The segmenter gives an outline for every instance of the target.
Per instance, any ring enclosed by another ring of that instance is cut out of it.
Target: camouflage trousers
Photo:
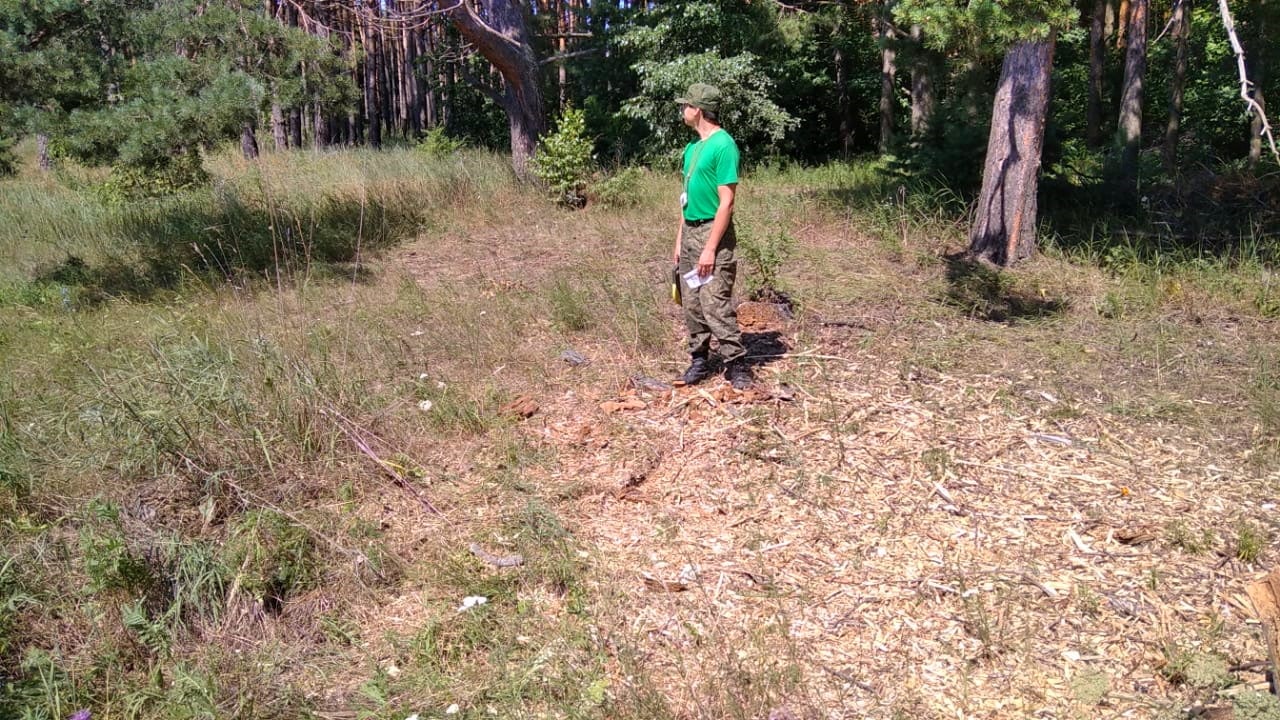
[[[717,247],[712,280],[698,289],[690,289],[687,284],[681,286],[682,304],[688,335],[688,348],[691,355],[709,355],[712,336],[718,341],[718,355],[726,363],[734,361],[745,355],[732,298],[737,271],[736,236],[732,222]],[[713,223],[707,222],[697,226],[687,223],[683,226],[679,270],[682,275],[694,269],[710,234]]]

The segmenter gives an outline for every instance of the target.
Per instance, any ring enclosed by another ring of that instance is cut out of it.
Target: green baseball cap
[[[683,95],[675,99],[676,103],[689,105],[706,111],[718,112],[721,96],[719,89],[711,85],[700,83],[696,83],[691,85]]]

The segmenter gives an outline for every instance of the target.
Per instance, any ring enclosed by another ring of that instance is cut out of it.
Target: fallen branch
[[[494,555],[486,551],[477,543],[471,543],[468,548],[470,552],[483,562],[500,568],[509,567],[514,567],[523,565],[524,559],[522,555],[516,554],[508,556],[500,556]]]
[[[340,413],[330,410],[322,410],[321,412],[329,415],[335,419],[335,425],[359,450],[373,461],[394,483],[413,497],[430,513],[438,515],[444,514],[437,508],[402,476],[398,471],[387,462],[378,456],[373,450],[361,437],[361,428]]]

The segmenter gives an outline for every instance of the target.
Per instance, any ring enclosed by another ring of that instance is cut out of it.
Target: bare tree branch
[[[1240,84],[1240,96],[1248,107],[1250,112],[1255,114],[1260,118],[1262,127],[1259,133],[1267,138],[1274,157],[1280,164],[1280,152],[1277,147],[1270,125],[1263,108],[1251,95],[1250,89],[1253,84],[1249,81],[1247,76],[1244,52],[1235,30],[1233,20],[1226,0],[1218,0],[1220,14],[1236,57]]]

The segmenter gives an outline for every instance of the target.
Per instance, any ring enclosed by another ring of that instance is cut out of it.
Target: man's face
[[[701,113],[700,109],[688,104],[682,104],[680,107],[683,122],[690,127],[696,127],[698,119]]]

